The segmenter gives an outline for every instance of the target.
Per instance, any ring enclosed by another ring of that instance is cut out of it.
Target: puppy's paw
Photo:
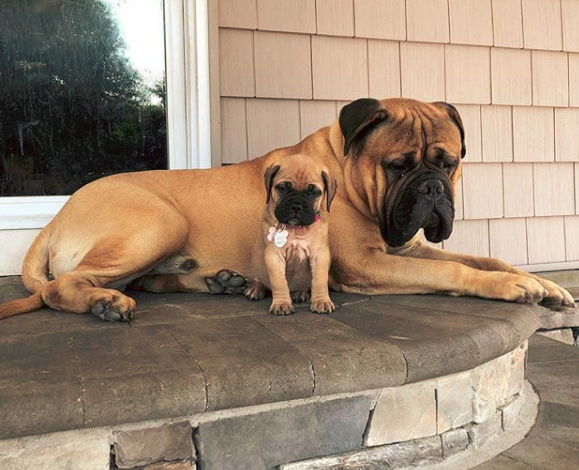
[[[248,299],[253,300],[261,300],[265,297],[267,288],[261,283],[257,281],[254,281],[249,284],[244,293],[244,294]]]
[[[288,315],[294,313],[294,308],[291,302],[279,301],[273,301],[270,307],[269,312],[276,315]]]
[[[307,290],[300,290],[292,292],[291,291],[291,295],[292,301],[297,303],[304,302],[308,302],[310,299],[310,292]]]
[[[335,307],[333,303],[329,297],[326,299],[322,299],[316,300],[311,302],[310,308],[311,312],[316,313],[324,314],[328,314],[334,311]]]

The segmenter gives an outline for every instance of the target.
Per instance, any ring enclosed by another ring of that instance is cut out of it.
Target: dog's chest
[[[293,263],[301,263],[305,261],[310,258],[311,254],[311,246],[308,241],[303,239],[290,237],[284,249],[285,253],[286,264]]]
[[[304,240],[295,240],[289,240],[285,248],[286,270],[286,278],[291,291],[309,289],[311,284],[311,270],[309,261],[311,254],[311,245]]]

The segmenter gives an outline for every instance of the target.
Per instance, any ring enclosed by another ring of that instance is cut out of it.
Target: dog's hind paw
[[[290,293],[293,302],[299,303],[302,302],[308,302],[310,299],[310,292],[307,290],[297,290],[299,291],[294,291]]]
[[[227,270],[220,270],[215,276],[207,277],[205,279],[210,294],[243,294],[246,290],[248,282],[244,277],[234,272]]]
[[[115,322],[119,321],[128,322],[132,321],[134,317],[134,308],[125,308],[114,303],[109,302],[105,300],[102,300],[97,302],[93,305],[91,310],[94,316],[104,321],[108,321]]]
[[[264,284],[257,281],[254,281],[249,284],[244,292],[244,294],[248,299],[253,300],[261,300],[265,297],[267,290]]]

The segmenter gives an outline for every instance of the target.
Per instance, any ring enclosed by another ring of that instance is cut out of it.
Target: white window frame
[[[208,0],[164,0],[166,56],[167,122],[167,141],[169,169],[210,168],[211,164],[209,37]],[[0,239],[4,253],[22,249],[18,239],[23,230],[30,237],[30,231],[41,229],[49,222],[68,199],[68,196],[35,196],[33,197],[0,197]],[[19,274],[24,253],[0,257],[0,275]]]

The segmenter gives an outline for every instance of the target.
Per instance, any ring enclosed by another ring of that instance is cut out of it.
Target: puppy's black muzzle
[[[381,223],[381,231],[383,239],[392,247],[398,247],[404,245],[423,227],[426,239],[432,242],[437,243],[449,237],[452,231],[454,215],[454,210],[452,192],[450,182],[446,175],[438,171],[429,170],[415,174],[401,189],[396,196],[394,203],[390,206],[386,206],[385,223]]]
[[[285,196],[281,199],[275,208],[274,213],[278,221],[283,224],[290,225],[310,225],[315,222],[316,212],[314,207],[315,199],[303,193],[296,193]]]

